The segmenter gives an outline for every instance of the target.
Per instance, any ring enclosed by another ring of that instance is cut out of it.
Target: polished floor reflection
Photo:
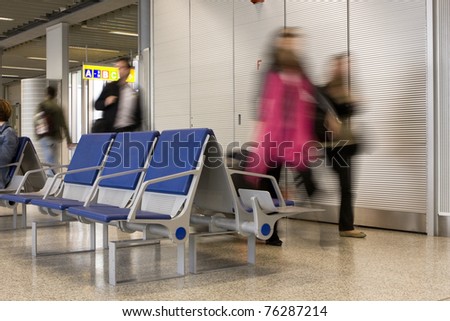
[[[139,283],[131,283],[112,286],[108,284],[108,251],[101,248],[101,227],[97,228],[97,251],[89,252],[31,257],[31,229],[0,231],[0,270],[3,276],[0,291],[0,300],[275,300],[450,300],[450,238],[430,237],[421,234],[366,228],[360,228],[369,235],[364,239],[339,238],[336,225],[291,219],[281,221],[279,228],[284,243],[282,247],[273,247],[257,243],[257,264],[253,266],[246,265],[246,239],[234,236],[222,236],[201,239],[198,246],[198,267],[204,271],[197,274],[189,274],[184,277]],[[163,241],[160,245],[118,250],[119,279],[134,278],[142,279],[174,274],[176,265],[176,248],[171,242]],[[89,231],[86,224],[72,223],[70,225],[39,229],[39,251],[73,250],[88,247]],[[11,226],[10,209],[0,208],[0,223],[3,228]],[[110,239],[140,238],[140,234],[132,235],[118,232],[110,227]],[[28,222],[49,218],[39,213],[30,213]]]

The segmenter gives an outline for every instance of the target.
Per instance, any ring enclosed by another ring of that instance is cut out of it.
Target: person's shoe
[[[283,242],[278,238],[276,239],[270,239],[266,240],[266,245],[277,246],[282,246]]]
[[[346,237],[361,238],[365,238],[366,236],[366,234],[364,232],[356,230],[350,230],[348,231],[340,231],[339,234],[342,237]]]

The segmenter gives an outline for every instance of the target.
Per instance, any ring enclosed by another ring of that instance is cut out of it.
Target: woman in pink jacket
[[[257,146],[246,168],[248,171],[272,175],[279,181],[282,165],[291,168],[302,174],[307,192],[311,196],[316,188],[311,179],[309,166],[311,159],[309,152],[315,145],[314,127],[313,129],[315,109],[314,87],[309,80],[301,66],[300,59],[295,49],[296,38],[300,36],[296,28],[283,28],[279,33],[275,41],[272,54],[272,63],[264,78],[260,102],[259,126],[257,130],[256,139]],[[282,242],[279,238],[275,227],[273,235],[266,243],[270,245],[281,246]],[[266,189],[261,186],[259,188]]]

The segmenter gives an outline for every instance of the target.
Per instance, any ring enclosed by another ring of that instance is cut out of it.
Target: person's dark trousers
[[[307,168],[303,170],[298,172],[297,177],[301,177],[301,181],[302,181],[300,185],[303,184],[309,197],[313,195],[316,189],[315,183],[312,178],[312,172],[310,168]],[[281,246],[282,242],[279,238],[277,229],[278,223],[277,221],[274,225],[274,229],[273,233],[270,238],[266,242],[267,244]],[[282,166],[278,166],[268,169],[267,175],[273,176],[279,184],[280,181]],[[277,197],[273,186],[269,181],[265,180],[260,188],[269,191],[272,197],[275,198]]]
[[[326,151],[327,159],[328,161],[327,166],[331,165],[333,169],[337,174],[339,179],[341,198],[339,216],[339,231],[348,231],[354,229],[354,213],[353,206],[352,183],[352,174],[351,159],[354,152],[354,146],[350,145],[349,146],[337,147],[333,149],[329,148]]]
[[[277,198],[277,196],[274,188],[270,180],[264,179],[262,179],[260,185],[260,189],[269,191],[269,192],[272,197],[273,198]],[[275,167],[270,167],[267,172],[266,175],[273,176],[278,183],[280,182],[281,174],[281,173],[283,166],[279,165]]]
[[[297,172],[295,180],[296,182],[296,186],[299,187],[303,184],[309,198],[311,198],[314,193],[316,190],[316,186],[314,181],[312,177],[312,171],[309,167]]]

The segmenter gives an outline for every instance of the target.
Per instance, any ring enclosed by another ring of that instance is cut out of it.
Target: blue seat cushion
[[[93,134],[84,134],[80,139],[68,167],[68,171],[85,168],[100,166],[104,159],[111,140],[115,137],[115,133],[95,133]],[[64,178],[64,182],[83,185],[92,185],[97,177],[99,170],[91,170],[82,172],[67,174]]]
[[[296,203],[292,200],[285,200],[286,206],[294,206],[295,204]],[[274,204],[277,208],[278,207],[280,206],[279,200],[277,199],[273,199]]]
[[[286,206],[295,206],[295,202],[292,200],[285,200]]]
[[[98,204],[93,206],[85,207],[81,206],[71,207],[68,209],[68,213],[92,220],[100,222],[108,223],[112,221],[126,220],[131,209],[118,207],[107,205],[102,205]],[[138,211],[136,217],[137,219],[162,220],[171,220],[171,215],[162,214],[146,211]]]
[[[41,195],[36,195],[28,194],[30,195],[24,194],[0,194],[0,200],[5,200],[11,202],[17,203],[26,204],[30,203],[31,200],[36,199],[42,199],[43,196]]]
[[[157,142],[150,165],[145,177],[145,181],[195,169],[201,157],[202,148],[208,136],[213,134],[212,130],[205,128],[189,128],[191,129],[169,130],[162,131]],[[192,179],[191,175],[165,181],[149,185],[146,190],[151,192],[172,194],[181,195],[187,195]]]
[[[147,159],[154,141],[160,133],[156,131],[144,131],[142,132],[128,132],[118,133],[113,143],[105,163],[105,167],[101,174],[103,176],[120,173],[127,171],[143,168]],[[134,190],[138,183],[142,173],[139,172],[131,174],[123,175],[102,180],[99,185],[102,187],[108,187],[118,189]]]
[[[16,153],[13,158],[11,162],[12,163],[16,163],[20,162],[21,157],[24,152],[27,145],[27,144],[31,144],[31,142],[30,138],[23,136],[18,138],[18,145]],[[17,166],[10,166],[5,178],[5,187],[10,182],[16,170]]]
[[[54,197],[49,197],[46,199],[41,199],[43,198],[31,199],[30,203],[37,206],[60,210],[65,210],[70,207],[75,206],[83,206],[84,202],[76,200]]]

